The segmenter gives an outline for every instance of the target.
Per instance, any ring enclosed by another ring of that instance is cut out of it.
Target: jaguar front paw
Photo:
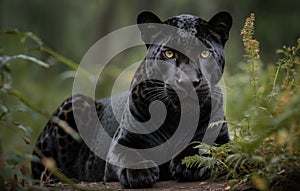
[[[157,167],[150,167],[152,168],[144,169],[130,169],[126,168],[120,169],[121,171],[120,170],[119,180],[123,188],[148,188],[152,186],[159,178],[159,168]]]

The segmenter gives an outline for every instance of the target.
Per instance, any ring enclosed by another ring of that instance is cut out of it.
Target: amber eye
[[[204,58],[209,58],[211,56],[211,52],[207,50],[205,50],[201,52],[201,57]]]
[[[166,50],[165,52],[164,50],[164,55],[165,57],[170,59],[174,57],[174,52],[170,50]]]

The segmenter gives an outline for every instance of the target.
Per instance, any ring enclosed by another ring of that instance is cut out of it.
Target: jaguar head
[[[137,21],[141,34],[142,38],[146,45],[147,49],[146,59],[143,64],[143,70],[148,80],[155,84],[167,94],[163,96],[171,97],[178,92],[184,92],[188,96],[190,91],[196,91],[197,95],[204,97],[210,93],[211,88],[217,84],[221,78],[223,73],[225,63],[224,52],[224,47],[229,35],[229,31],[232,25],[232,18],[230,14],[226,12],[219,12],[208,21],[195,16],[186,14],[172,17],[162,22],[153,12],[145,11],[139,14]]]

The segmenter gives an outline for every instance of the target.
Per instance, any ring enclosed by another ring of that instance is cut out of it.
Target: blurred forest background
[[[226,10],[232,14],[234,21],[233,27],[230,33],[230,38],[226,46],[226,81],[229,85],[227,93],[227,110],[229,119],[237,119],[242,110],[238,100],[230,99],[231,95],[240,93],[231,90],[229,81],[236,79],[230,77],[243,72],[240,64],[243,60],[243,43],[240,34],[246,18],[252,13],[256,15],[255,30],[255,38],[260,42],[261,60],[265,63],[263,68],[267,68],[268,64],[273,63],[277,60],[276,50],[284,45],[295,45],[297,40],[300,36],[300,10],[300,1],[294,0],[277,1],[271,0],[236,1],[226,0],[221,1],[215,0],[192,0],[188,1],[180,0],[84,0],[53,0],[49,1],[33,0],[0,0],[0,55],[10,56],[20,54],[25,54],[37,57],[50,65],[48,69],[23,60],[17,60],[10,63],[9,69],[13,77],[11,86],[17,89],[46,115],[44,116],[29,109],[15,97],[7,94],[0,93],[0,105],[15,109],[6,118],[11,120],[12,124],[0,122],[0,142],[4,153],[14,152],[31,153],[33,146],[38,135],[49,118],[47,118],[60,104],[65,98],[71,95],[73,74],[71,69],[47,54],[36,51],[30,49],[31,44],[23,44],[18,36],[4,33],[5,30],[17,30],[21,32],[31,32],[40,37],[46,46],[79,64],[88,49],[101,38],[107,34],[122,27],[135,24],[138,13],[143,10],[150,10],[156,13],[163,20],[169,17],[185,13],[196,15],[208,21],[217,11]],[[117,56],[112,62],[116,63],[107,73],[97,93],[98,98],[104,97],[110,94],[110,85],[122,69],[118,67],[118,63],[126,63],[130,64],[143,59],[144,49],[136,49]],[[32,144],[26,144],[20,137],[26,136]],[[20,127],[24,126],[29,132],[25,133],[23,128],[15,128],[16,124]],[[2,108],[0,114],[6,110]],[[234,99],[238,96],[232,96]]]

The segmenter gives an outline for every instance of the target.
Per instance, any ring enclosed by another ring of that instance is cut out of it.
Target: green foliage
[[[264,68],[260,60],[259,51],[259,42],[253,38],[254,30],[254,13],[246,21],[242,32],[245,49],[245,62],[241,63],[240,67],[244,73],[234,75],[228,80],[230,93],[228,97],[227,107],[229,108],[228,117],[230,128],[234,138],[232,142],[218,147],[200,144],[197,148],[206,148],[205,154],[211,156],[209,159],[200,155],[186,157],[182,162],[189,167],[194,166],[206,166],[212,170],[213,178],[219,178],[224,177],[231,180],[233,189],[242,184],[247,183],[251,183],[259,190],[266,190],[293,183],[299,185],[300,163],[300,133],[299,129],[300,121],[300,83],[299,72],[300,38],[296,46],[289,47],[285,46],[276,52],[282,57],[273,65],[270,65]]]
[[[43,108],[32,101],[34,100],[24,94],[24,90],[18,88],[14,82],[18,75],[14,75],[11,68],[16,64],[36,64],[36,68],[40,66],[49,70],[50,66],[45,58],[45,53],[49,54],[56,60],[77,71],[77,64],[45,46],[41,40],[35,35],[32,33],[4,30],[0,32],[0,37],[6,36],[6,38],[15,37],[14,41],[23,48],[12,50],[7,46],[1,46],[0,67],[0,119],[1,131],[4,131],[9,128],[18,136],[17,140],[22,140],[22,144],[26,149],[15,150],[8,152],[2,150],[8,145],[3,145],[1,139],[0,144],[0,190],[6,190],[8,187],[11,190],[23,190],[25,185],[31,185],[34,181],[31,177],[31,172],[29,168],[30,161],[39,159],[36,157],[31,155],[33,145],[32,145],[29,137],[32,135],[32,127],[26,125],[26,118],[16,117],[22,113],[28,114],[32,116],[37,115],[38,118],[45,117],[43,118],[48,119],[50,115],[41,108]],[[54,174],[62,180],[77,189],[73,182],[54,169]],[[87,75],[83,69],[78,70],[84,75]],[[12,100],[11,96],[13,95],[15,104],[11,104]],[[30,147],[29,152],[26,152],[28,146]],[[73,133],[75,137],[77,135]]]
[[[199,142],[197,146],[193,147],[196,149],[199,149],[199,155],[189,156],[191,157],[185,157],[182,162],[184,164],[188,166],[186,167],[201,167],[200,175],[209,169],[214,169],[216,170],[211,172],[213,177],[217,177],[229,171],[228,167],[229,168],[224,162],[224,157],[228,156],[228,153],[230,153],[229,146],[228,144],[223,145],[219,147],[211,146]]]

